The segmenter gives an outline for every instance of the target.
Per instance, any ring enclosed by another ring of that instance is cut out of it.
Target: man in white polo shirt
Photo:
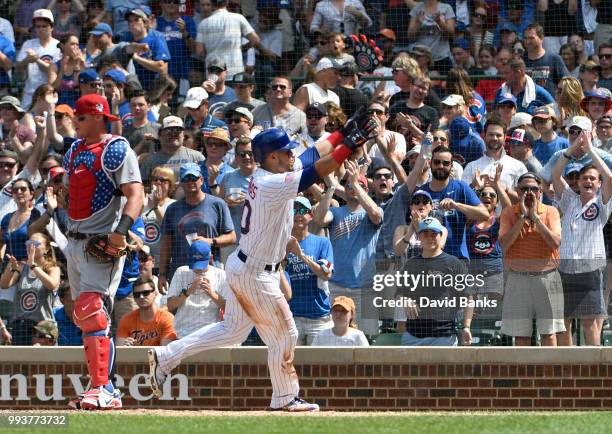
[[[467,183],[473,183],[475,174],[479,171],[482,176],[487,177],[491,180],[495,179],[496,168],[498,164],[503,166],[501,178],[512,201],[516,203],[518,197],[514,189],[517,181],[520,176],[527,172],[525,165],[521,162],[507,155],[504,150],[504,146],[506,134],[506,128],[502,121],[495,120],[488,120],[484,127],[486,149],[485,154],[480,158],[467,164],[462,175],[462,180]]]
[[[558,335],[558,345],[572,346],[572,319],[580,317],[583,327],[586,345],[600,345],[601,321],[596,321],[607,316],[607,300],[604,300],[604,272],[606,265],[606,256],[603,233],[603,229],[612,211],[612,172],[594,150],[591,140],[591,122],[587,117],[575,116],[569,124],[569,138],[571,145],[557,161],[552,173],[552,179],[557,197],[561,197],[558,207],[562,214],[561,223],[562,234],[560,250],[560,269],[563,286],[566,331]],[[579,148],[591,157],[593,163],[582,167],[578,182],[579,194],[575,193],[569,186],[562,175],[573,153]]]

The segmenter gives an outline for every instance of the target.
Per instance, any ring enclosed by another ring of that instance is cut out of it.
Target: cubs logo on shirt
[[[495,243],[492,239],[491,233],[487,232],[479,232],[474,235],[475,240],[473,246],[472,252],[479,255],[487,255],[492,252],[495,245]]]
[[[161,233],[159,225],[155,222],[151,222],[146,224],[144,229],[145,241],[148,244],[153,244],[159,241]]]
[[[27,291],[21,295],[20,300],[20,305],[22,310],[26,312],[31,312],[35,310],[38,304],[38,297],[36,292],[32,291]]]
[[[599,205],[598,207],[597,203],[592,203],[582,214],[582,218],[587,221],[592,221],[596,219],[599,215],[600,210],[599,209]]]

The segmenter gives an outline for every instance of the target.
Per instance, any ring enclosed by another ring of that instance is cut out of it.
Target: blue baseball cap
[[[179,177],[182,182],[185,177],[191,175],[195,176],[199,178],[203,176],[202,175],[199,165],[195,163],[186,163],[180,166],[180,175]]]
[[[516,29],[513,25],[506,21],[504,21],[498,25],[498,28],[501,34],[502,31],[508,31],[518,33]]]
[[[584,166],[581,164],[576,162],[572,162],[567,165],[564,171],[563,176],[567,176],[572,173],[575,172],[580,172]]]
[[[106,23],[102,22],[98,24],[88,33],[92,35],[99,36],[105,33],[107,33],[113,36],[113,32],[111,26]]]
[[[443,232],[443,226],[437,218],[431,217],[427,217],[419,223],[418,232],[419,234],[425,231],[431,231],[439,234]]]
[[[208,269],[211,252],[210,246],[207,242],[203,241],[193,241],[189,249],[189,268],[193,270],[204,270]]]
[[[126,84],[127,82],[127,76],[121,71],[117,69],[112,69],[108,71],[104,74],[105,79],[106,78],[110,78],[113,82],[117,83]]]
[[[429,201],[433,203],[433,201],[432,197],[429,192],[428,192],[424,190],[417,190],[412,194],[412,198],[414,198],[418,196],[422,196],[426,197]]]
[[[302,196],[298,196],[294,201],[294,205],[296,203],[298,203],[307,209],[310,210],[312,209],[312,206],[310,202],[306,197]]]
[[[497,97],[495,101],[495,105],[499,105],[503,104],[512,103],[516,108],[517,106],[517,100],[515,96],[513,94],[509,93],[500,93]]]
[[[86,84],[92,82],[101,81],[101,79],[97,72],[93,69],[86,69],[82,71],[81,71],[79,75],[79,84]]]
[[[459,47],[465,50],[468,50],[469,52],[470,47],[470,43],[464,38],[458,38],[453,41],[453,48],[455,47]]]

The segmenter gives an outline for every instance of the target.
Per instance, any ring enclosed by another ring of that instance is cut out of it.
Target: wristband
[[[346,146],[345,145],[341,145],[336,148],[331,154],[332,158],[340,165],[352,154],[352,150]]]
[[[338,130],[334,132],[329,136],[328,135],[327,141],[335,148],[342,144],[344,139],[344,135]]]
[[[119,222],[114,231],[116,233],[126,236],[128,232],[133,225],[134,224],[134,220],[129,216],[125,214],[123,214]]]

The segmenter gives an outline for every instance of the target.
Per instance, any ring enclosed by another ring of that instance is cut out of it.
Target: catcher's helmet
[[[266,155],[273,152],[283,150],[290,150],[297,147],[298,143],[290,140],[286,132],[280,128],[270,128],[260,133],[253,139],[252,144],[255,162],[262,163],[265,159]]]

